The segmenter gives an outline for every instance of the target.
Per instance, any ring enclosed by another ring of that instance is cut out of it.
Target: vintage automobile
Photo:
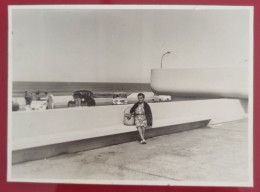
[[[46,91],[44,95],[42,94],[33,94],[33,99],[30,104],[31,105],[27,105],[26,108],[27,112],[29,110],[42,110],[53,109],[54,107],[53,99],[53,95],[52,94],[48,94]]]
[[[166,102],[171,101],[171,96],[169,95],[160,95],[154,94],[154,96],[152,100],[154,102]]]
[[[124,92],[117,92],[113,94],[113,99],[112,101],[114,105],[123,105],[128,103],[127,96],[128,95]]]
[[[12,111],[19,111],[20,107],[19,103],[17,101],[13,100],[12,101]]]
[[[47,108],[47,99],[43,99],[39,100],[33,100],[30,105],[25,109],[27,110],[46,110]]]
[[[68,107],[85,106],[95,106],[96,104],[95,99],[94,101],[94,96],[92,92],[87,90],[77,90],[79,91],[75,91],[72,96],[73,98],[74,99],[68,102]]]

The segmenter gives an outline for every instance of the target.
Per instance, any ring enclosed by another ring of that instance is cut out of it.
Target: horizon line
[[[125,83],[131,84],[135,83],[136,84],[150,84],[150,82],[101,82],[85,81],[12,81],[12,83],[17,82],[28,82],[43,83],[122,83],[127,84]]]

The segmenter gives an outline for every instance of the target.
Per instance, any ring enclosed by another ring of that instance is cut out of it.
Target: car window
[[[126,98],[127,97],[126,94],[120,94],[119,96],[123,98]]]

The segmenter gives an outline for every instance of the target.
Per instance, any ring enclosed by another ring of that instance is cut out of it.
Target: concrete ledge
[[[12,141],[11,146],[12,150],[19,150],[21,149],[66,142],[76,140],[117,134],[132,131],[134,128],[123,126],[123,116],[125,108],[133,106],[131,105],[127,105],[123,106],[110,106],[86,107],[71,109],[61,109],[45,111],[13,112],[9,124],[12,130],[7,133],[11,135]],[[167,126],[180,123],[184,123],[207,119],[211,119],[211,124],[227,122],[237,120],[242,118],[245,116],[245,112],[239,99],[212,99],[210,100],[184,101],[161,103],[154,103],[150,104],[153,112],[154,123],[153,127]]]
[[[94,138],[91,138],[66,142],[55,144],[36,147],[18,150],[14,150],[12,153],[12,163],[14,164],[34,160],[42,159],[62,154],[68,153],[72,153],[81,151],[94,149],[107,146],[112,145],[138,140],[139,136],[134,126],[130,126],[132,130],[126,133],[123,133]],[[207,126],[210,120],[205,120],[187,123],[178,124],[170,126],[166,126],[164,127],[147,129],[146,136],[148,138],[168,134],[189,130],[202,127]]]
[[[123,126],[124,112],[127,107],[131,107],[133,105],[125,105],[123,106],[111,106],[85,107],[69,109],[61,109],[45,111],[17,112],[13,112],[8,124],[11,128],[7,134],[11,134],[12,141],[10,145],[13,152],[13,162],[21,162],[40,158],[44,158],[68,152],[72,148],[68,146],[73,144],[87,141],[91,143],[89,148],[94,148],[130,141],[133,133],[137,135],[135,126]],[[154,132],[153,136],[168,133],[167,130],[160,131],[165,128],[188,125],[193,127],[193,123],[211,120],[209,124],[214,124],[238,120],[245,117],[245,112],[239,99],[211,99],[207,100],[184,101],[161,103],[150,103],[153,114],[154,123],[153,127],[147,134],[152,134],[149,132]],[[84,150],[85,146],[78,145],[71,151],[77,151]],[[121,135],[118,139],[114,135]],[[132,140],[137,139],[136,135]],[[121,140],[122,135],[125,139]],[[106,142],[103,143],[103,138]],[[129,133],[130,138],[127,137]]]
[[[33,137],[21,138],[19,138],[13,142],[13,150],[18,150],[36,147],[54,144],[67,142],[86,139],[95,138],[105,136],[118,134],[132,132],[136,130],[136,126],[128,126],[121,124],[119,125],[99,127],[97,128],[99,129],[86,129],[64,132],[48,134],[41,135],[41,134],[37,135]],[[158,129],[158,128],[172,125],[176,125],[181,124],[193,122],[206,120],[209,118],[202,116],[195,116],[193,117],[188,117],[176,119],[175,118],[171,119],[165,119],[155,120],[154,123],[153,127],[150,129]]]

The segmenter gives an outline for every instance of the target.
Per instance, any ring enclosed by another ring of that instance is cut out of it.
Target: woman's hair
[[[145,95],[143,93],[139,93],[138,96],[138,97],[141,96],[144,98],[145,98]]]

